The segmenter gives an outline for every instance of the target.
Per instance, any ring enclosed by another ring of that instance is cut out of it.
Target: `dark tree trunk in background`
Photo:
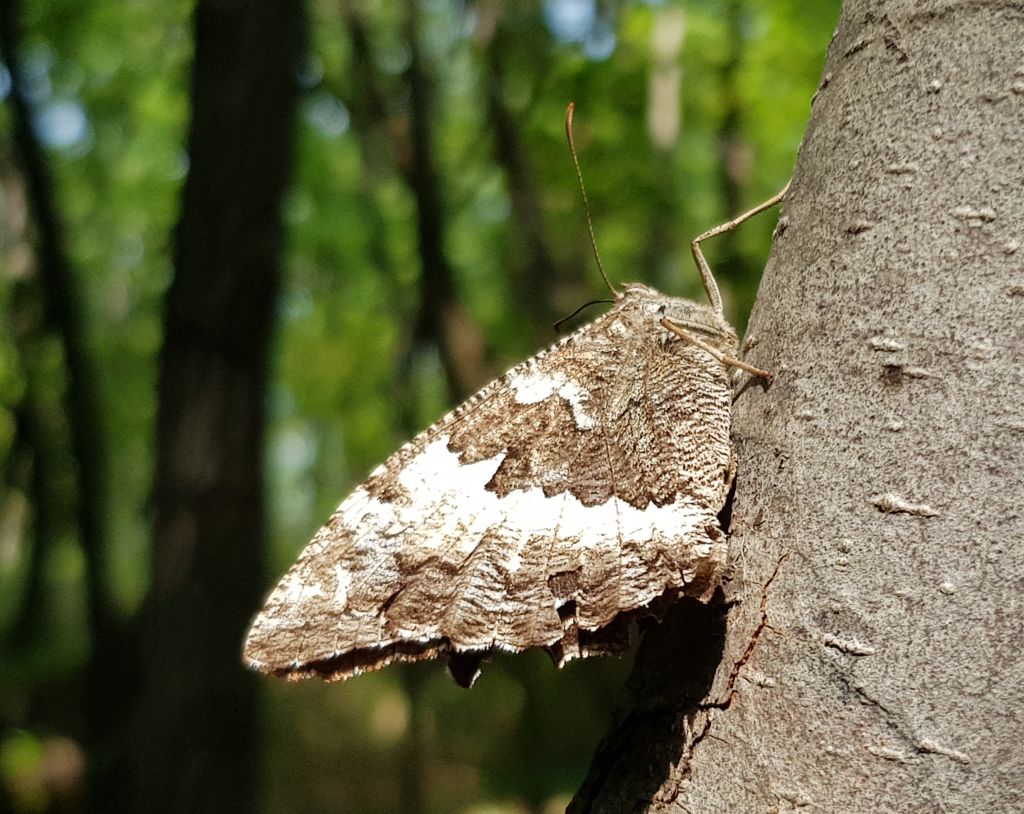
[[[353,71],[358,77],[346,100],[357,125],[354,130],[362,139],[362,158],[367,171],[372,171],[389,148],[393,162],[415,201],[418,252],[421,259],[418,292],[403,355],[399,401],[410,402],[413,358],[421,351],[437,353],[450,403],[457,403],[484,380],[485,338],[463,308],[446,246],[448,205],[439,170],[431,123],[439,116],[434,107],[436,97],[432,67],[420,47],[421,11],[414,0],[403,2],[403,30],[409,50],[409,66],[403,75],[404,89],[394,88],[376,67],[364,9],[354,0],[340,2],[341,15],[351,40]],[[422,428],[409,412],[404,431],[411,433]],[[389,106],[388,93],[401,100]]]
[[[258,3],[200,0],[196,12],[189,171],[176,240],[175,274],[166,298],[165,339],[160,361],[153,536],[153,584],[141,624],[143,692],[133,737],[134,811],[253,812],[260,773],[254,679],[240,664],[241,638],[265,588],[264,563],[265,514],[262,476],[269,358],[282,264],[282,203],[292,168],[299,73],[305,45],[305,10],[297,0],[264,0]]]
[[[432,123],[437,114],[433,107],[435,99],[433,79],[420,45],[421,12],[417,0],[405,0],[405,32],[410,55],[406,76],[409,92],[409,121],[410,137],[408,163],[403,169],[416,202],[418,247],[421,260],[419,313],[417,317],[414,341],[417,345],[437,348],[445,377],[450,403],[457,403],[483,382],[483,338],[462,305],[456,290],[454,274],[445,245],[448,210],[436,163]]]
[[[65,246],[65,229],[52,193],[54,187],[47,158],[33,130],[33,118],[20,59],[21,35],[21,2],[5,0],[0,9],[0,53],[12,78],[9,94],[15,155],[24,178],[28,208],[35,227],[39,294],[43,304],[44,319],[35,329],[39,336],[51,333],[59,337],[68,381],[64,404],[77,489],[74,518],[84,555],[87,613],[94,651],[108,654],[114,636],[105,577],[107,487],[105,435],[98,376],[90,350],[78,282]],[[36,512],[51,512],[51,516],[37,519],[34,557],[37,563],[52,542],[62,510],[48,502],[41,482],[34,490]],[[43,467],[51,477],[55,471],[40,422],[45,421],[38,411],[39,402],[29,398],[25,409],[38,414],[23,416],[36,432],[29,431],[23,440],[31,446],[37,472]],[[108,713],[110,701],[102,681],[92,676],[86,690],[89,723],[92,734],[103,725],[93,718]],[[25,614],[40,610],[25,605]],[[24,327],[26,320],[21,318],[18,326]]]
[[[550,323],[557,317],[553,313],[553,292],[559,279],[559,269],[552,256],[545,232],[541,200],[527,150],[520,131],[521,114],[511,109],[506,101],[507,65],[513,46],[518,40],[527,41],[525,29],[521,31],[514,28],[518,10],[498,3],[479,7],[476,35],[481,52],[482,81],[488,120],[494,143],[493,150],[496,161],[503,171],[512,217],[512,247],[513,300],[532,323],[532,333],[539,344],[550,340]],[[539,52],[536,57],[541,66],[550,61],[546,52]],[[536,71],[543,76],[543,66]]]
[[[1021,270],[1024,247],[1024,8],[1019,4],[849,0],[833,42],[777,239],[751,322],[752,362],[777,373],[771,389],[750,388],[739,397],[733,419],[739,465],[732,518],[733,600],[713,682],[704,700],[639,692],[638,708],[659,714],[628,715],[609,737],[571,810],[594,812],[832,811],[837,812],[1009,812],[1024,808],[1024,617],[1021,612],[1024,549],[1021,474],[1024,469],[1024,275]],[[704,652],[685,639],[685,620],[646,640],[633,685],[649,689],[659,667]]]
[[[21,2],[6,0],[0,7],[0,51],[12,81],[7,100],[11,110],[14,154],[23,179],[25,204],[33,229],[35,273],[13,287],[11,322],[26,376],[26,393],[18,410],[17,449],[32,466],[27,488],[33,513],[33,541],[26,586],[12,629],[14,643],[28,647],[45,627],[51,598],[46,583],[46,564],[61,534],[71,525],[82,548],[85,576],[85,613],[91,648],[81,691],[74,692],[82,714],[73,716],[72,731],[79,732],[88,752],[90,782],[98,788],[116,788],[119,780],[111,771],[111,746],[122,732],[125,718],[124,691],[135,675],[124,621],[116,617],[107,584],[108,493],[106,432],[98,374],[87,330],[87,309],[66,244],[65,229],[55,198],[49,162],[33,128],[33,114],[21,62]],[[55,336],[61,347],[66,384],[40,373],[50,338]],[[12,216],[19,196],[12,194],[13,178],[4,178],[6,214]],[[48,713],[67,701],[35,700]],[[63,486],[69,465],[74,492],[70,502]],[[118,665],[115,679],[111,675],[112,664]],[[62,687],[55,695],[69,695]]]

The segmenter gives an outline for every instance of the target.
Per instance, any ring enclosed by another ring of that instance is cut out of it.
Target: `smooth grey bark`
[[[735,429],[742,468],[734,506],[732,542],[743,577],[743,601],[730,618],[724,661],[712,695],[725,696],[732,665],[749,655],[737,674],[730,707],[709,713],[711,731],[693,751],[679,799],[663,810],[763,810],[804,804],[831,811],[1011,811],[1024,807],[1024,613],[1024,517],[1020,509],[1024,463],[1024,319],[1024,54],[1024,6],[1016,4],[850,1],[844,11],[796,170],[793,192],[751,323],[751,336],[762,339],[753,359],[779,374],[768,394],[750,391],[736,404]]]
[[[731,521],[736,570],[720,665],[703,704],[680,702],[661,728],[679,733],[655,748],[618,726],[574,806],[575,811],[736,812],[1007,812],[1024,810],[1024,475],[1024,4],[849,0],[843,10],[750,326],[750,360],[778,376],[768,391],[751,386],[738,398],[733,419],[740,467]],[[682,650],[681,639],[661,632],[647,650]],[[634,687],[652,680],[651,654],[638,664]],[[615,764],[607,756],[620,743]]]

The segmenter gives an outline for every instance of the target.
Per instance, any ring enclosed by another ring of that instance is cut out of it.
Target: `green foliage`
[[[675,295],[703,296],[689,256],[689,239],[728,216],[726,200],[749,207],[778,190],[789,177],[839,3],[716,2],[596,4],[599,16],[576,34],[557,32],[550,15],[563,3],[421,4],[420,55],[432,86],[430,113],[447,253],[460,301],[485,340],[479,383],[556,337],[544,323],[603,293],[590,251],[576,182],[563,138],[566,101],[577,102],[576,135],[604,265],[614,281],[646,280]],[[276,577],[349,489],[405,437],[446,410],[447,391],[436,352],[411,349],[420,274],[416,202],[403,173],[411,107],[405,76],[410,53],[402,3],[355,2],[373,50],[372,75],[356,70],[350,31],[336,3],[314,3],[294,185],[286,210],[288,228],[287,285],[280,302],[266,473],[272,501],[272,572]],[[82,287],[91,348],[99,362],[112,485],[109,579],[120,615],[135,613],[148,588],[147,502],[151,481],[156,357],[161,341],[162,295],[170,278],[174,227],[186,165],[191,2],[136,0],[128,3],[33,0],[26,5],[24,59],[34,73],[37,109],[57,116],[46,136],[70,252]],[[629,660],[602,660],[555,672],[544,657],[525,656],[491,664],[471,693],[458,690],[436,663],[331,685],[272,685],[265,690],[268,810],[398,812],[408,788],[420,788],[431,810],[540,811],[565,800],[579,782],[625,682]],[[25,397],[28,373],[8,323],[0,337],[0,464],[8,474],[0,512],[0,612],[10,617],[22,589],[34,532],[23,480],[11,477],[15,411]],[[47,585],[66,600],[51,603],[50,633],[73,631],[78,640],[62,649],[62,664],[0,645],[0,698],[28,697],[41,662],[56,675],[82,668],[87,645],[81,630],[81,566],[61,548],[47,562]],[[744,324],[769,246],[773,218],[768,216],[708,250],[736,323]],[[530,211],[540,225],[540,235],[528,236],[513,204],[521,182],[499,158],[499,130],[488,94],[501,101],[521,148]],[[34,759],[38,739],[18,735],[0,748],[0,783]],[[554,261],[541,297],[529,268],[538,239]],[[668,55],[656,56],[652,42],[680,14],[685,35]],[[669,144],[656,143],[649,122],[656,113],[676,124]],[[655,85],[672,90],[679,109],[650,107]],[[1,274],[0,303],[9,319],[16,279]],[[368,111],[363,94],[371,83],[380,93],[384,110]],[[59,364],[32,371],[61,391]],[[20,719],[20,706],[0,700],[0,722]],[[4,213],[9,218],[15,195],[5,181]],[[4,251],[27,238],[6,231]]]

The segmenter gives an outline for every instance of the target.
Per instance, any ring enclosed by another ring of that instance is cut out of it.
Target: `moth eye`
[[[658,317],[664,317],[666,314],[666,306],[663,304],[658,307],[657,312]]]

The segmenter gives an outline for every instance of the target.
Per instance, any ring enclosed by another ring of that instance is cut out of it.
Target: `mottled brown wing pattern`
[[[501,377],[395,453],[341,504],[275,589],[250,630],[244,656],[254,668],[279,675],[342,678],[401,659],[412,660],[448,653],[453,674],[464,685],[474,680],[480,660],[495,648],[516,651],[538,646],[549,651],[557,662],[623,647],[628,619],[680,594],[707,596],[716,586],[725,561],[725,543],[717,522],[733,473],[729,428],[730,393],[724,365],[657,324],[663,314],[705,322],[728,346],[735,336],[709,309],[633,285],[608,313]]]

